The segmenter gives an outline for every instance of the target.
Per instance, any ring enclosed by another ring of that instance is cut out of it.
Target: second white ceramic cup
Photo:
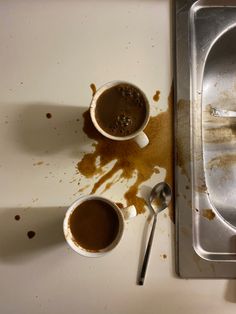
[[[124,221],[134,217],[137,215],[136,207],[132,205],[128,207],[121,209],[113,202],[106,198],[98,196],[92,195],[86,195],[88,196],[83,196],[76,200],[68,209],[65,216],[63,224],[63,229],[65,238],[70,247],[76,252],[86,257],[99,257],[104,255],[113,250],[118,244],[123,236],[125,224]],[[110,205],[116,212],[118,216],[119,222],[119,227],[117,235],[114,241],[110,245],[103,249],[98,251],[91,251],[87,250],[78,244],[74,238],[71,231],[69,221],[71,216],[73,212],[79,205],[88,200],[98,200],[106,203]]]

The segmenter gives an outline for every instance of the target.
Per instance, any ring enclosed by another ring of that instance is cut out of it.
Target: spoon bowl
[[[148,203],[149,207],[152,209],[153,213],[157,215],[160,212],[166,208],[169,204],[171,200],[172,194],[171,188],[170,187],[167,183],[163,182],[160,182],[152,188],[149,198]]]

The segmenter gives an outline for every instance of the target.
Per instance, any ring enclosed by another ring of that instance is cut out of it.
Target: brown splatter
[[[163,259],[166,259],[168,257],[166,256],[168,255],[164,254],[162,255]]]
[[[160,92],[158,89],[153,97],[153,100],[156,102],[158,102],[160,98]]]
[[[223,125],[218,127],[204,128],[204,142],[209,143],[215,144],[219,143],[223,143],[227,142],[236,141],[236,129],[235,125],[231,125],[223,126]]]
[[[46,117],[49,119],[53,118],[52,117],[52,114],[50,113],[46,113]]]
[[[86,190],[90,185],[86,185],[84,186],[78,190],[78,192],[82,192]]]
[[[37,234],[33,231],[28,231],[27,234],[28,238],[31,239]]]
[[[194,209],[196,210],[194,211],[199,212],[199,209],[197,208]]]
[[[91,193],[95,193],[101,185],[105,183],[116,174],[121,171],[119,179],[131,179],[136,172],[137,176],[135,183],[129,187],[124,196],[127,201],[127,205],[135,205],[139,214],[144,212],[145,200],[137,196],[138,190],[140,185],[151,177],[157,167],[166,169],[166,181],[173,187],[173,90],[172,88],[168,99],[169,105],[167,111],[150,118],[149,122],[145,130],[150,142],[145,148],[141,149],[133,140],[123,141],[113,141],[106,138],[97,131],[91,122],[89,109],[83,115],[84,121],[84,125],[83,129],[88,137],[96,141],[93,145],[96,151],[84,155],[82,159],[77,163],[77,168],[80,173],[88,178],[93,177],[99,173],[99,178],[92,187]],[[109,171],[104,173],[104,166],[108,165],[112,161],[116,162]],[[174,214],[171,206],[170,216],[173,220]],[[101,159],[99,165],[96,163],[98,156]]]
[[[122,203],[118,202],[115,204],[121,209],[125,208],[124,207],[124,205]]]
[[[37,161],[39,162],[33,163],[33,166],[38,166],[43,164],[45,162],[41,161]]]
[[[15,220],[19,221],[21,217],[19,216],[21,215],[15,215],[14,219],[15,217]]]
[[[92,91],[92,96],[94,96],[97,90],[97,89],[94,83],[92,83],[91,82],[90,87]]]
[[[78,181],[74,178],[68,183],[72,183]]]
[[[214,168],[226,168],[230,167],[236,163],[236,155],[229,154],[225,154],[214,158],[208,162],[208,168],[212,170]]]
[[[202,216],[208,219],[209,220],[213,220],[215,217],[215,213],[211,210],[213,209],[203,209],[202,212]]]

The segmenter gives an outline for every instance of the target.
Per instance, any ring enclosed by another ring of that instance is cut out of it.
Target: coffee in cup
[[[66,214],[63,227],[66,240],[72,249],[85,256],[94,257],[101,256],[115,248],[121,239],[124,229],[124,218],[127,219],[136,216],[136,210],[134,205],[122,210],[113,202],[105,198],[97,196],[85,196],[80,198],[70,206]]]
[[[92,100],[90,108],[91,119],[98,131],[108,138],[115,140],[123,140],[134,139],[141,148],[147,145],[149,141],[146,135],[143,131],[148,122],[150,114],[149,103],[144,93],[136,86],[130,83],[120,81],[116,81],[105,84],[95,94]]]

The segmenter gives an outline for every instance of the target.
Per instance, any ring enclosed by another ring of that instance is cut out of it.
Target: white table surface
[[[103,258],[89,259],[79,256],[67,247],[62,234],[62,222],[66,207],[81,194],[78,190],[79,177],[75,167],[85,151],[92,151],[91,141],[82,132],[83,121],[82,114],[91,101],[90,83],[95,83],[97,87],[111,80],[122,79],[135,83],[144,90],[152,103],[152,115],[167,109],[167,100],[172,80],[171,57],[170,6],[169,1],[113,0],[68,0],[34,1],[18,0],[1,1],[0,6],[0,180],[1,194],[0,217],[0,314],[77,313],[130,313],[164,313],[235,313],[236,293],[236,282],[224,280],[181,280],[174,275],[173,234],[174,227],[166,212],[161,214],[159,218],[146,280],[143,287],[135,285],[139,263],[143,232],[147,216],[143,214],[127,223],[123,240],[115,250]],[[125,187],[118,184],[104,194],[112,199],[122,197]],[[146,184],[150,186],[166,177],[164,168],[159,175],[155,174]],[[159,103],[151,101],[156,90],[162,91]],[[30,229],[36,232],[35,238],[28,240],[27,233]],[[49,121],[44,115],[49,111],[54,116]],[[20,222],[13,219],[16,213],[21,216]],[[88,184],[89,180],[82,177],[82,185]],[[75,127],[80,133],[74,133]]]

